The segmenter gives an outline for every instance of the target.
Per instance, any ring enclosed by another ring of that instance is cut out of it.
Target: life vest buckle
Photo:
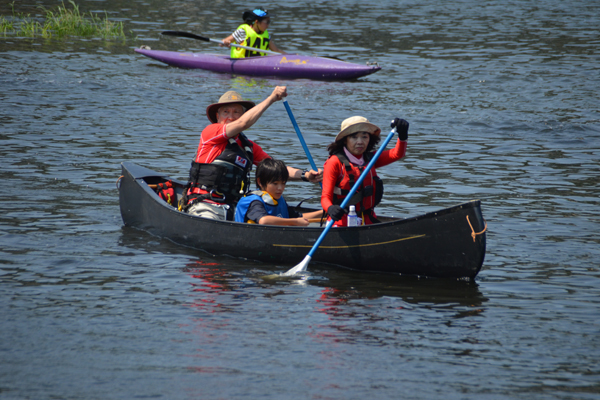
[[[226,197],[225,195],[219,192],[215,189],[214,189],[209,192],[211,199],[215,199],[221,201],[225,201]]]

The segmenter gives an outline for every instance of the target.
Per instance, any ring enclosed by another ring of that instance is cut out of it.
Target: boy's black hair
[[[282,181],[287,183],[289,177],[289,173],[285,164],[284,161],[267,158],[260,163],[257,168],[256,173],[256,183],[258,188],[262,189],[259,184],[259,180],[265,189],[267,184],[277,181]]]

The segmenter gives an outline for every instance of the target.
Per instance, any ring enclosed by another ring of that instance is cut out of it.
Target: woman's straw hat
[[[369,122],[366,118],[359,116],[354,116],[344,120],[341,125],[341,130],[338,134],[335,139],[336,142],[342,139],[347,136],[351,135],[358,132],[367,132],[372,135],[379,136],[381,129],[375,125]]]

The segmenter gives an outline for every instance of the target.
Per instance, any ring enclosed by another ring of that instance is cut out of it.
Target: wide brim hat
[[[358,132],[367,132],[371,135],[376,136],[380,136],[381,129],[375,125],[369,122],[366,118],[359,116],[354,116],[344,120],[341,125],[341,130],[338,134],[335,139],[336,142],[348,136]]]
[[[255,106],[255,103],[250,101],[245,101],[240,94],[234,91],[229,91],[222,95],[217,103],[212,104],[207,107],[206,112],[208,119],[213,123],[217,123],[217,113],[219,108],[224,105],[231,104],[239,104],[243,106],[247,110]]]

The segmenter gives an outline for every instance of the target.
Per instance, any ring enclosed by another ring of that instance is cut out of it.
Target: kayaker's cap
[[[268,11],[260,7],[255,9],[251,12],[258,18],[256,19],[263,19],[271,16],[268,12]]]
[[[255,102],[247,101],[243,100],[240,94],[234,91],[228,91],[220,97],[218,103],[211,104],[207,107],[206,111],[208,119],[213,123],[217,123],[217,113],[219,108],[224,105],[233,103],[241,105],[247,110],[255,106]]]
[[[367,132],[372,135],[376,136],[380,136],[381,129],[375,125],[369,122],[366,118],[359,116],[354,116],[344,120],[341,125],[341,130],[338,134],[335,139],[336,142],[348,136],[358,132]]]
[[[272,15],[268,13],[268,11],[260,7],[257,8],[252,10],[248,10],[244,11],[243,16],[243,20],[247,23],[251,23],[257,20],[261,20],[268,17],[271,17]]]

